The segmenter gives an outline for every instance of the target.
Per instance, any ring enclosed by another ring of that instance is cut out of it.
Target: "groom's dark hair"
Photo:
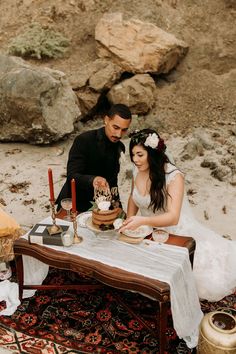
[[[130,120],[132,119],[132,115],[130,110],[129,107],[123,104],[114,104],[109,110],[107,113],[107,116],[111,118],[115,116],[115,115],[119,115],[121,118],[125,119]]]

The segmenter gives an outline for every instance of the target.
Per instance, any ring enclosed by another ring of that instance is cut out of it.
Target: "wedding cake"
[[[111,210],[101,210],[97,208],[92,210],[92,222],[93,224],[98,226],[103,225],[113,225],[114,220],[116,219],[121,212],[121,208],[115,208]]]
[[[117,187],[115,187],[110,190],[109,188],[105,190],[100,188],[94,189],[94,194],[95,206],[92,211],[92,222],[94,226],[101,228],[99,229],[104,230],[114,229],[113,223],[118,217],[121,214],[122,210],[119,206],[120,204],[118,198],[119,195]]]

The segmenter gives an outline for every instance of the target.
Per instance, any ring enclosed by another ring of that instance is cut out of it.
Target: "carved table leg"
[[[159,348],[160,346],[159,354],[164,354],[166,349],[166,337],[167,319],[167,314],[169,302],[159,302],[159,342]]]
[[[17,278],[19,287],[19,297],[20,301],[22,301],[23,293],[23,283],[24,279],[23,270],[23,262],[22,255],[15,255],[16,271]]]

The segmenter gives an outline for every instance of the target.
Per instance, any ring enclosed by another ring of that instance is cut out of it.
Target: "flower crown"
[[[145,145],[147,147],[151,147],[149,148],[155,149],[160,152],[164,152],[166,148],[166,146],[163,139],[159,137],[158,136],[156,133],[148,133],[144,131],[134,131],[134,132],[130,134],[131,139],[135,144],[139,144],[141,143]]]

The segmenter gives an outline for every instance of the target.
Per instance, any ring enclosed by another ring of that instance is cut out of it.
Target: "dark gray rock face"
[[[56,141],[73,132],[75,121],[80,117],[80,110],[78,106],[77,98],[69,84],[64,73],[46,68],[40,68],[29,65],[23,60],[19,58],[0,55],[0,141],[17,141],[28,142],[34,144],[47,144]]]

